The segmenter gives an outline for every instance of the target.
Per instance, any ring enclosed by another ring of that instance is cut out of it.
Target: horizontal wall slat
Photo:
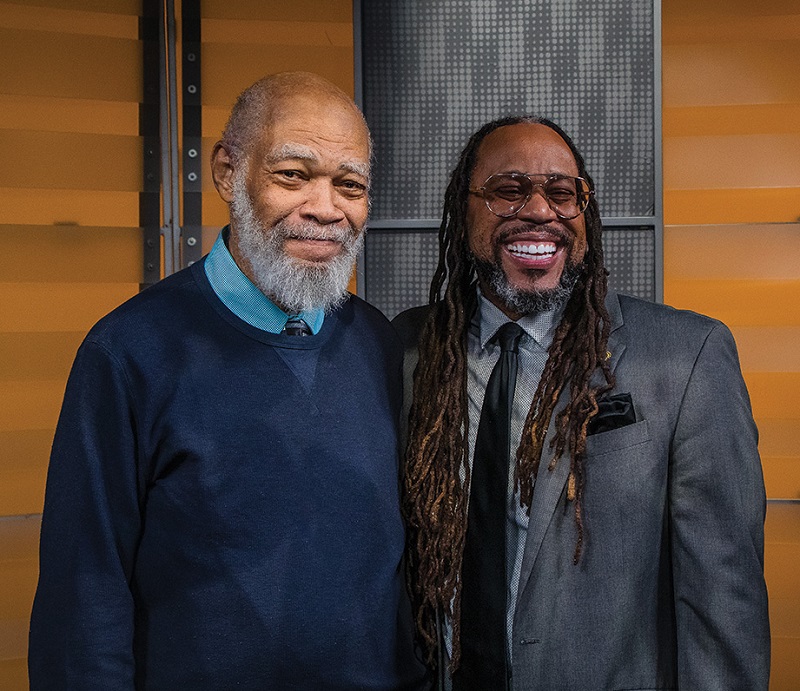
[[[74,35],[0,28],[0,81],[3,93],[140,102],[142,90],[141,73],[142,55],[138,40]],[[54,60],[52,56],[68,56],[68,59]]]
[[[800,102],[800,80],[796,79],[797,57],[800,53],[800,40],[768,41],[749,41],[745,39],[726,43],[668,44],[663,45],[663,87],[664,103],[670,107],[683,106]]]
[[[765,575],[769,590],[770,602],[770,619],[772,638],[772,661],[770,689],[792,689],[796,687],[797,675],[797,660],[800,656],[800,595],[798,589],[797,566],[800,562],[800,503],[772,502],[768,504],[765,526]]]
[[[800,38],[800,14],[789,14],[790,7],[784,5],[783,12],[767,16],[744,16],[729,6],[726,10],[735,16],[714,17],[712,21],[704,21],[705,0],[702,4],[698,3],[684,15],[670,18],[665,24],[662,33],[662,40],[665,45],[692,43],[723,43],[744,38],[749,41],[763,41],[792,40]]]
[[[745,372],[745,377],[751,400],[754,416],[758,419],[770,418],[791,419],[800,419],[800,372]]]
[[[132,39],[138,39],[138,8],[129,14],[112,14],[107,11],[99,12],[86,11],[88,3],[83,2],[74,4],[80,5],[80,9],[68,9],[63,2],[57,8],[30,4],[24,5],[14,3],[0,2],[0,27],[8,29],[34,29],[41,31]],[[113,5],[120,5],[117,1]]]
[[[800,500],[800,455],[789,457],[779,457],[765,456],[762,451],[761,457],[767,496],[772,499],[789,499]],[[800,418],[795,423],[800,426]]]
[[[236,98],[242,90],[265,75],[279,72],[297,70],[314,72],[327,79],[349,94],[353,94],[353,52],[351,47],[318,47],[313,51],[297,50],[296,46],[262,46],[216,43],[204,43],[202,52],[203,100],[208,104],[232,106]]]
[[[39,380],[66,379],[76,352],[85,335],[83,331],[69,333],[65,332],[53,333],[41,332],[33,333],[1,331],[0,336],[0,382],[17,379]]]
[[[19,684],[21,671],[23,682],[25,670],[24,664],[27,653],[27,638],[29,617],[38,576],[38,541],[41,522],[39,517],[0,519],[0,688],[9,689],[28,688]],[[20,670],[19,660],[23,663]]]
[[[36,188],[121,191],[141,191],[143,183],[142,138],[136,136],[102,135],[68,132],[42,132],[26,130],[0,130],[0,147],[4,152],[4,165],[0,167],[0,187],[11,188]]]
[[[0,431],[0,468],[16,473],[31,470],[44,473],[47,467],[54,434],[55,426],[40,429]]]
[[[214,227],[222,227],[229,222],[229,206],[214,192],[209,191],[202,194],[202,214],[204,225]]]
[[[0,381],[0,432],[8,432],[16,430],[39,430],[45,428],[55,428],[63,399],[65,383],[62,379],[55,381]]]
[[[676,17],[680,18],[689,15],[704,17],[706,22],[715,22],[730,15],[755,18],[764,15],[785,15],[791,7],[785,0],[760,0],[756,4],[751,0],[703,0],[702,4],[694,0],[669,0],[662,5],[662,10],[665,20],[672,22]]]
[[[202,40],[207,43],[250,44],[282,46],[305,46],[316,51],[320,47],[334,46],[351,49],[353,40],[353,28],[351,22],[291,21],[284,21],[245,19],[221,19],[203,18],[202,23]]]
[[[47,458],[43,464],[31,461],[31,467],[22,471],[14,472],[0,467],[0,515],[7,516],[36,514],[42,512],[44,503],[44,494],[47,466]]]
[[[796,566],[800,561],[800,542],[772,542],[767,538],[765,549],[765,574],[767,581],[770,585],[770,595],[778,600],[793,601],[800,599],[797,588],[798,576]],[[800,619],[793,623],[793,635],[800,636]],[[788,631],[784,630],[782,635],[788,635]],[[775,618],[785,619],[779,615]],[[778,613],[773,611],[773,615]]]
[[[59,98],[40,96],[24,96],[0,94],[0,130],[30,130],[54,132],[76,132],[97,135],[111,134],[116,135],[139,136],[139,104],[132,102],[109,101],[69,98]]]
[[[779,326],[735,326],[732,330],[736,341],[742,367],[746,372],[767,371],[785,371],[800,372],[800,326]]]
[[[699,280],[677,279],[665,281],[665,302],[676,307],[693,310],[719,319],[731,327],[782,324],[788,326],[800,326],[800,280],[754,282],[746,280]]]
[[[677,279],[749,279],[755,281],[782,279],[800,279],[800,223],[775,224],[755,223],[742,225],[667,226],[664,231],[664,252],[665,272],[669,281]]]
[[[773,636],[771,644],[772,651],[770,677],[770,690],[775,691],[796,691],[798,680],[797,665],[800,658],[800,637],[790,637]]]
[[[770,605],[771,635],[779,637],[796,637],[800,638],[800,598],[796,597],[792,598],[785,598],[777,597],[771,592]],[[798,548],[796,557],[800,556],[800,550]]]
[[[123,228],[76,226],[19,226],[0,225],[0,253],[9,260],[0,264],[0,282],[111,282],[138,283],[142,281],[143,248],[142,231],[138,228]]]
[[[141,0],[114,0],[110,3],[109,0],[35,0],[35,4],[39,6],[63,9],[73,9],[82,11],[86,11],[130,15],[138,15],[141,10]]]
[[[202,108],[202,132],[204,151],[208,150],[210,153],[209,140],[211,145],[220,139],[230,113],[232,103],[221,106],[210,106],[204,105]]]
[[[29,688],[27,670],[27,653],[21,657],[8,660],[0,660],[0,687],[9,691],[25,691]]]
[[[76,225],[87,226],[120,226],[137,227],[139,223],[139,193],[114,191],[94,190],[89,195],[86,190],[68,189],[25,189],[0,187],[0,224]]]
[[[80,284],[76,283],[0,283],[0,320],[6,332],[25,332],[88,331],[96,321],[139,291],[139,284],[108,283]]]
[[[305,21],[318,22],[352,22],[352,4],[350,0],[294,0],[288,3],[265,2],[261,0],[237,0],[233,3],[228,0],[204,0],[202,7],[203,18],[250,20],[265,20],[299,22]]]
[[[794,457],[800,448],[797,441],[800,428],[800,418],[795,418],[777,416],[757,420],[759,432],[759,448],[762,455],[777,457]]]
[[[792,134],[774,134],[694,136],[672,137],[664,141],[664,184],[667,189],[725,189],[745,187],[800,188],[800,131]]]
[[[687,136],[718,136],[764,134],[796,134],[800,120],[800,103],[757,103],[759,104],[673,107],[663,108],[662,132],[665,138]]]
[[[665,224],[670,225],[757,223],[796,223],[800,217],[800,187],[780,187],[769,189],[746,189],[748,188],[691,190],[664,188]]]

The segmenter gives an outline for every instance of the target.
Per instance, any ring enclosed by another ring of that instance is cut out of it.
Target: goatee
[[[584,265],[580,263],[567,262],[563,269],[558,285],[552,288],[544,290],[523,290],[511,284],[499,260],[494,262],[483,261],[472,255],[472,260],[478,277],[503,303],[514,312],[521,315],[557,310],[564,306],[569,299],[577,282],[584,272]]]
[[[291,314],[320,309],[328,313],[341,305],[347,298],[347,289],[356,258],[363,245],[364,234],[349,224],[330,226],[310,222],[295,225],[281,220],[267,230],[257,217],[245,186],[245,174],[239,174],[233,182],[233,200],[231,204],[231,219],[236,229],[237,249],[249,266],[251,280],[262,292],[280,307]],[[309,238],[335,240],[341,244],[341,252],[328,262],[313,262],[300,260],[287,255],[283,249],[286,238]]]

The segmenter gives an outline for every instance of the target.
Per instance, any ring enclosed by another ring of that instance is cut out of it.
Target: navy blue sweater
[[[31,623],[29,666],[32,689],[416,689],[424,672],[413,655],[410,613],[401,572],[404,532],[399,513],[397,425],[401,393],[401,353],[392,329],[381,314],[354,296],[326,320],[319,335],[303,337],[272,336],[241,321],[218,300],[198,263],[137,296],[100,321],[81,346],[68,383],[49,468],[41,543],[41,572]]]

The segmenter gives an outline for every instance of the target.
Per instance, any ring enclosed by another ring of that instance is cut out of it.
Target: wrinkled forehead
[[[271,160],[293,158],[312,161],[326,154],[340,158],[343,164],[352,167],[362,174],[369,172],[370,142],[368,130],[362,116],[352,103],[333,95],[313,97],[305,94],[298,94],[275,103],[262,129],[260,156]]]

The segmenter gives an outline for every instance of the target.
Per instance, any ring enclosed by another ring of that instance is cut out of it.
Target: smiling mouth
[[[514,242],[506,245],[505,248],[511,254],[518,257],[544,259],[552,258],[556,253],[558,248],[555,242],[540,242],[536,243],[530,242],[526,243],[520,242]]]
[[[342,244],[342,240],[337,237],[310,237],[289,235],[284,239],[298,242],[325,243],[329,243]]]

